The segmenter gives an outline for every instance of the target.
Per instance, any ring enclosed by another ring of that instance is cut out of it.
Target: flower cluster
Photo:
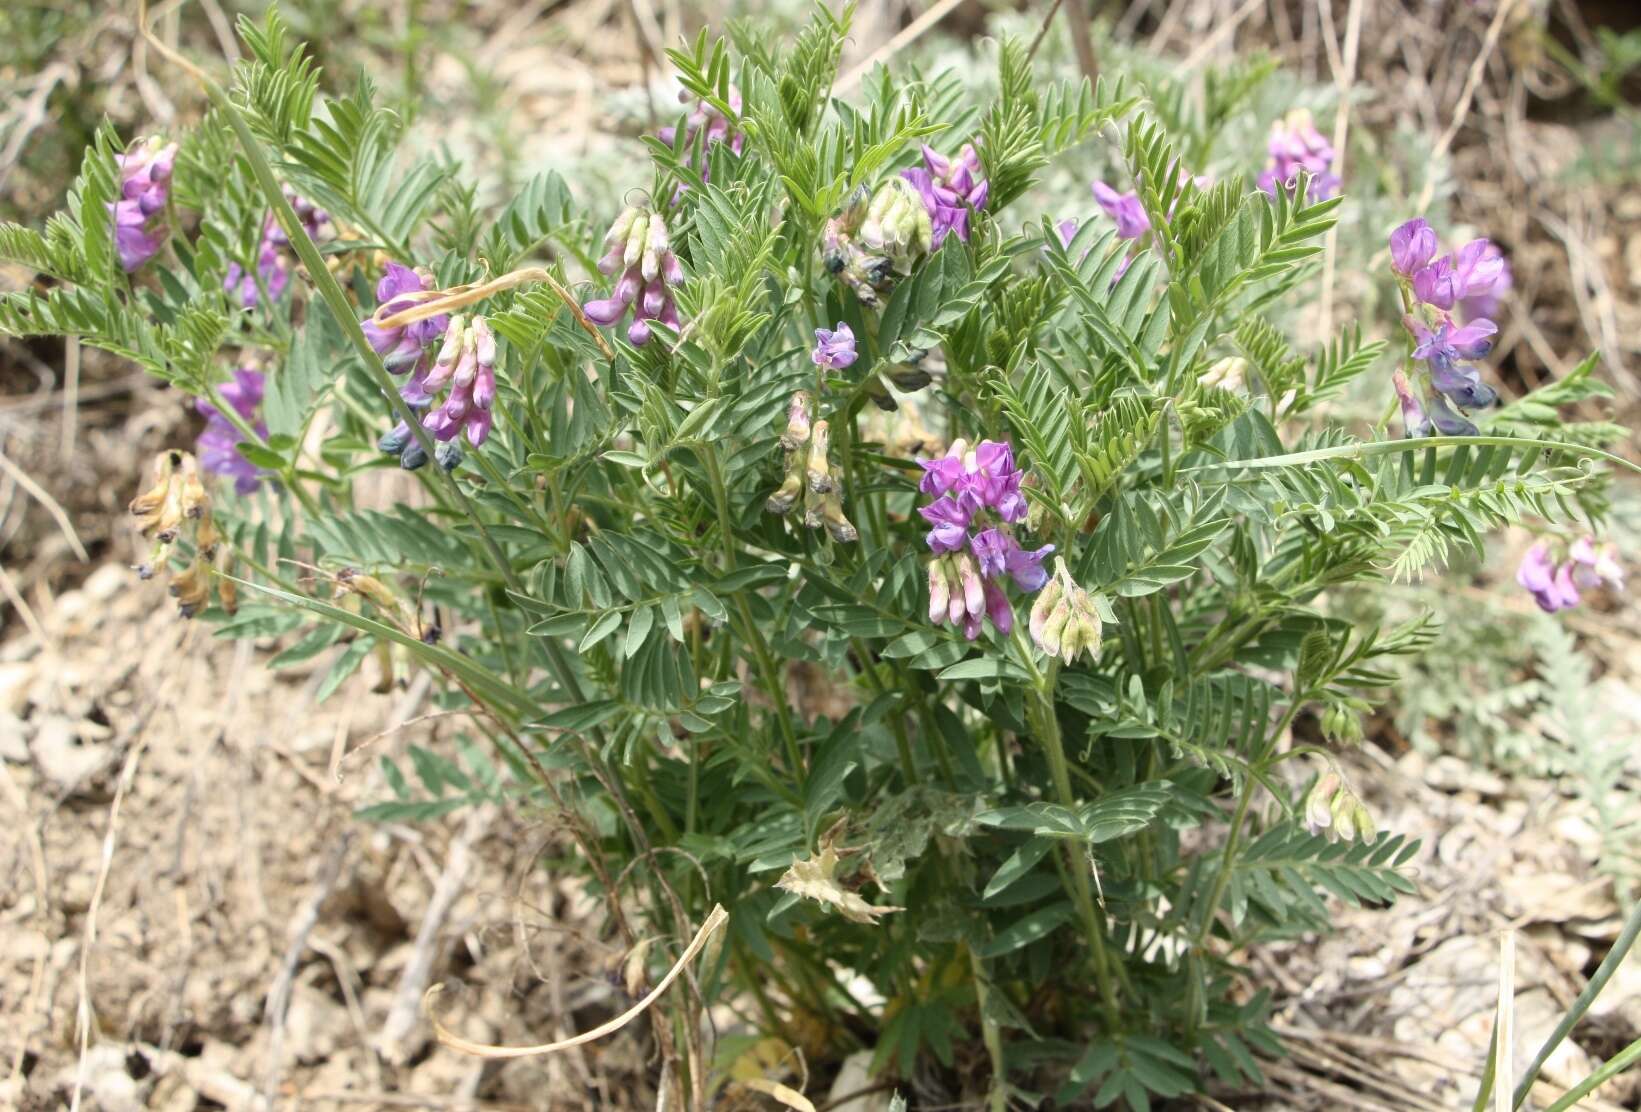
[[[1471,240],[1456,252],[1439,257],[1436,233],[1424,219],[1411,219],[1390,233],[1391,260],[1410,310],[1403,319],[1415,342],[1412,358],[1423,366],[1419,376],[1436,391],[1427,409],[1407,375],[1392,379],[1403,411],[1406,436],[1415,437],[1429,434],[1433,430],[1446,435],[1474,435],[1475,425],[1451,407],[1469,410],[1484,408],[1497,400],[1495,390],[1480,381],[1479,370],[1462,361],[1480,359],[1489,353],[1497,327],[1492,320],[1477,315],[1458,325],[1451,314],[1457,305],[1494,305],[1510,280],[1502,253],[1486,239]]]
[[[744,147],[745,135],[738,131],[732,131],[730,119],[707,101],[698,99],[684,124],[684,149],[688,151],[694,147],[698,135],[702,136],[701,150],[695,167],[703,182],[710,180],[710,146],[717,143],[727,143],[731,151],[740,156]],[[659,138],[671,147],[676,143],[678,132],[675,126],[665,126],[658,131]],[[742,106],[741,96],[735,86],[730,86],[727,101],[733,111],[738,115]],[[673,192],[672,203],[675,204],[688,187],[680,182]],[[687,104],[690,99],[689,91],[679,91],[679,101]]]
[[[377,288],[378,309],[362,325],[364,334],[391,374],[410,374],[400,393],[407,405],[418,410],[430,407],[437,393],[451,384],[451,395],[444,406],[426,415],[422,422],[436,437],[442,432],[439,463],[452,470],[462,459],[460,447],[454,441],[455,433],[466,425],[470,441],[477,447],[488,434],[490,423],[488,395],[481,416],[477,404],[478,388],[477,335],[469,346],[461,318],[442,313],[406,324],[389,325],[382,323],[439,295],[432,274],[389,261]],[[401,467],[411,471],[426,464],[428,457],[406,423],[401,422],[378,442],[379,450],[399,457]],[[445,340],[436,359],[430,359],[430,346],[442,336]],[[464,364],[462,356],[470,346],[473,358]],[[493,368],[488,379],[489,393],[494,394]],[[493,361],[493,339],[488,346]],[[451,332],[456,334],[453,348]]]
[[[947,158],[926,144],[922,146],[923,166],[904,170],[901,176],[916,189],[931,220],[931,249],[938,250],[949,234],[955,234],[962,243],[969,242],[969,213],[984,210],[989,196],[989,179],[981,176],[982,169],[978,154],[973,145],[965,143],[956,159]]]
[[[1268,144],[1269,161],[1258,179],[1258,187],[1274,197],[1279,187],[1294,190],[1299,172],[1304,171],[1311,175],[1307,198],[1313,202],[1326,200],[1338,194],[1341,183],[1340,178],[1332,170],[1335,152],[1331,144],[1315,127],[1310,113],[1304,109],[1296,109],[1273,125]]]
[[[929,568],[930,620],[936,624],[962,622],[965,637],[977,638],[986,617],[1002,636],[1012,632],[1014,615],[1001,581],[1007,575],[1024,594],[1040,590],[1049,577],[1041,563],[1055,548],[1050,544],[1033,551],[1021,547],[1011,528],[1025,520],[1028,508],[1021,486],[1025,474],[1016,467],[1009,443],[985,440],[972,448],[958,439],[944,457],[918,460],[925,471],[918,489],[932,499],[918,511],[931,526],[926,540],[934,556]]]
[[[675,330],[681,327],[672,290],[684,280],[682,267],[671,248],[669,232],[661,213],[644,206],[627,206],[611,225],[604,240],[606,252],[597,265],[606,276],[622,271],[610,298],[587,301],[582,309],[593,322],[606,326],[617,324],[632,309],[634,318],[627,332],[628,341],[638,347],[648,342],[652,331],[649,321],[658,321]]]
[[[169,196],[170,183],[178,147],[175,143],[166,144],[157,138],[149,138],[130,151],[115,156],[120,175],[120,200],[107,206],[114,219],[115,243],[121,267],[128,273],[134,273],[157,253],[168,234],[161,215]]]
[[[196,442],[199,463],[206,471],[233,479],[236,491],[243,495],[255,491],[260,485],[259,470],[239,452],[237,446],[242,438],[238,427],[207,398],[196,399],[196,408],[206,419],[206,424]],[[239,368],[234,371],[232,380],[220,388],[220,396],[236,413],[266,438],[267,426],[256,414],[265,393],[265,374],[253,368]]]
[[[1033,643],[1048,656],[1059,656],[1067,665],[1082,651],[1087,650],[1091,659],[1097,659],[1101,649],[1103,625],[1095,599],[1073,580],[1062,559],[1056,558],[1054,575],[1042,589],[1030,613],[1028,628]]]
[[[1303,804],[1304,826],[1313,835],[1331,834],[1348,842],[1358,836],[1365,842],[1373,840],[1376,832],[1375,823],[1369,811],[1336,771],[1329,769],[1321,775],[1306,794]]]
[[[141,579],[151,579],[156,567],[164,567],[175,542],[186,534],[194,549],[190,566],[170,582],[170,593],[177,599],[181,617],[191,618],[208,604],[212,579],[217,578],[219,602],[226,613],[233,614],[238,604],[232,580],[211,575],[220,558],[224,571],[232,558],[212,520],[209,497],[201,481],[195,457],[185,452],[170,450],[160,453],[153,463],[151,486],[131,501],[129,508],[141,536],[153,542],[145,559],[135,567]]]
[[[421,365],[401,392],[405,402],[415,409],[431,407],[439,392],[449,389],[442,403],[430,410],[420,421],[437,443],[436,458],[445,471],[454,470],[464,457],[457,436],[463,433],[474,449],[485,443],[492,426],[496,385],[495,370],[496,342],[485,317],[476,315],[468,321],[459,315],[449,317],[442,345],[433,363]],[[427,456],[407,424],[402,421],[377,444],[386,453],[399,455],[402,467],[412,470],[425,464]]]
[[[854,191],[845,207],[826,224],[823,232],[822,257],[825,268],[853,291],[861,304],[869,308],[877,307],[898,276],[909,275],[914,264],[933,248],[933,221],[917,190],[904,178],[896,178],[881,186],[875,194],[869,194],[864,186]]]
[[[1549,538],[1539,539],[1527,552],[1517,571],[1517,583],[1533,595],[1541,610],[1551,613],[1577,605],[1581,600],[1581,591],[1593,589],[1604,583],[1622,591],[1624,584],[1624,570],[1618,559],[1616,546],[1610,542],[1597,545],[1591,537],[1583,537],[1567,546],[1559,561]]]
[[[265,287],[270,299],[277,301],[289,283],[291,263],[285,251],[291,242],[273,215],[269,213],[265,219],[254,273],[235,262],[230,264],[223,285],[245,309],[255,308]],[[284,195],[301,221],[309,237],[317,242],[329,237],[331,230],[331,218],[327,212],[285,186]]]
[[[858,539],[858,532],[842,511],[842,485],[832,471],[829,455],[829,426],[826,420],[813,421],[809,395],[799,390],[789,399],[787,424],[780,439],[784,452],[783,484],[766,500],[766,510],[781,515],[789,514],[802,496],[805,509],[803,521],[806,527],[814,529],[824,526],[835,542],[850,543]]]

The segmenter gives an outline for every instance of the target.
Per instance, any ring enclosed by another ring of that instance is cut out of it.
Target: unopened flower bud
[[[1304,824],[1311,834],[1320,834],[1332,827],[1334,819],[1332,807],[1334,798],[1341,785],[1340,777],[1331,770],[1323,773],[1307,794],[1304,805]]]
[[[1354,826],[1358,837],[1364,842],[1371,842],[1375,837],[1377,832],[1375,822],[1371,814],[1363,804],[1358,801],[1352,813]]]
[[[929,617],[932,624],[938,625],[943,624],[946,620],[951,598],[951,585],[948,575],[947,558],[943,556],[935,556],[931,561],[928,568],[929,606]]]
[[[447,472],[453,472],[460,464],[465,456],[459,443],[455,440],[438,443],[435,448],[435,458],[440,467]]]
[[[377,447],[382,453],[392,455],[399,455],[413,439],[413,432],[405,422],[400,422],[396,427],[379,439]]]
[[[647,280],[654,281],[661,273],[661,259],[670,250],[670,242],[667,228],[663,218],[659,212],[652,212],[648,224],[644,251],[641,259],[643,276]]]
[[[209,581],[207,566],[202,559],[196,558],[186,571],[173,578],[169,588],[170,594],[177,599],[179,612],[184,619],[191,619],[208,603]]]
[[[834,487],[822,497],[822,520],[830,536],[836,543],[853,543],[859,539],[858,529],[844,516],[842,505],[842,496],[840,491]]]
[[[791,511],[803,491],[802,472],[800,468],[790,468],[786,474],[782,485],[766,501],[766,510],[783,516]]]
[[[624,248],[633,225],[641,210],[638,206],[627,205],[619,214],[608,230],[604,239],[604,244],[607,248],[618,246]]]
[[[641,214],[639,218],[635,219],[629,229],[622,260],[625,266],[630,267],[639,266],[642,260],[649,229],[649,220]]]
[[[780,440],[782,447],[789,451],[796,451],[809,441],[811,429],[811,420],[809,395],[802,390],[793,394],[789,401],[787,425]]]
[[[400,465],[402,469],[409,471],[417,470],[428,462],[429,457],[420,443],[413,441],[404,448],[400,456]]]
[[[1246,371],[1248,366],[1247,360],[1239,357],[1225,357],[1213,364],[1208,370],[1198,377],[1198,383],[1205,388],[1216,388],[1234,392],[1244,389]]]
[[[1059,603],[1063,593],[1063,587],[1057,576],[1051,579],[1038,594],[1029,615],[1028,630],[1031,639],[1041,647],[1044,632],[1051,614]]]
[[[824,420],[814,423],[810,437],[806,471],[809,489],[817,493],[826,493],[835,487],[835,479],[831,476],[829,464],[829,424]]]
[[[1356,832],[1354,812],[1357,806],[1355,798],[1349,790],[1342,788],[1333,798],[1330,809],[1332,822],[1332,829],[1344,841],[1353,840]]]
[[[957,582],[961,587],[967,616],[977,618],[985,612],[985,599],[983,583],[974,561],[968,552],[961,552],[954,557],[957,574]]]

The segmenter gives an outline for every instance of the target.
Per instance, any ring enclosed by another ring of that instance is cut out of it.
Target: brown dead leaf
[[[831,906],[846,918],[854,922],[870,925],[876,923],[878,917],[905,908],[883,905],[870,905],[859,894],[844,889],[835,878],[839,856],[830,837],[823,837],[819,852],[811,858],[794,862],[776,883],[776,887]]]

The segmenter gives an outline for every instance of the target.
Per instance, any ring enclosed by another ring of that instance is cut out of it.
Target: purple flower
[[[984,596],[987,616],[1000,635],[1006,637],[1011,633],[1014,622],[1013,610],[1006,594],[995,582],[987,582],[984,587]]]
[[[973,511],[968,498],[940,497],[929,504],[918,508],[920,515],[933,526],[927,536],[927,542],[932,552],[945,553],[960,550],[968,540],[968,529]]]
[[[387,369],[396,374],[410,369],[421,360],[426,347],[447,330],[450,319],[446,313],[402,326],[384,327],[379,322],[425,301],[417,295],[436,288],[431,274],[390,261],[377,287],[378,308],[372,317],[362,322],[362,328],[373,349],[381,356]]]
[[[921,459],[917,461],[925,473],[919,484],[920,492],[938,497],[955,489],[965,476],[964,457],[966,450],[966,442],[960,439],[953,443],[947,455],[931,459]]]
[[[236,426],[209,400],[202,398],[195,401],[196,410],[206,418],[206,424],[196,442],[196,453],[202,467],[211,472],[233,479],[236,490],[242,495],[252,493],[260,484],[258,468],[237,451],[242,438]],[[255,415],[265,393],[265,375],[261,372],[247,367],[234,370],[232,379],[220,388],[220,395],[235,412],[265,437],[268,427]]]
[[[1462,299],[1483,295],[1491,292],[1505,271],[1505,260],[1501,252],[1486,238],[1478,238],[1467,243],[1455,253],[1453,267],[1457,296]]]
[[[1439,392],[1431,401],[1428,411],[1430,419],[1438,433],[1448,436],[1476,436],[1479,430],[1476,425],[1453,410],[1448,403],[1448,398]]]
[[[168,199],[171,177],[178,148],[176,143],[164,144],[159,138],[151,138],[116,156],[115,161],[120,174],[120,200],[106,205],[114,220],[116,250],[122,267],[128,273],[135,272],[157,253],[167,234],[161,215]]]
[[[1490,320],[1477,320],[1456,329],[1444,318],[1433,332],[1416,318],[1409,316],[1404,322],[1418,341],[1412,356],[1427,363],[1432,386],[1455,403],[1467,409],[1484,408],[1497,400],[1497,392],[1480,381],[1479,373],[1474,368],[1460,364],[1458,360],[1483,358],[1492,348],[1491,336],[1498,330]]]
[[[1091,186],[1094,197],[1102,209],[1116,222],[1119,239],[1139,239],[1150,231],[1149,219],[1136,192],[1120,194],[1104,182],[1096,180]]]
[[[1513,287],[1513,275],[1509,262],[1498,248],[1488,240],[1477,240],[1460,249],[1457,268],[1463,277],[1463,289],[1456,309],[1461,318],[1467,321],[1495,317],[1503,297]],[[1471,251],[1477,243],[1484,244],[1473,259],[1466,259],[1466,252]]]
[[[1459,283],[1455,273],[1451,256],[1442,256],[1413,275],[1412,285],[1415,296],[1421,302],[1443,311],[1452,310],[1459,294]]]
[[[1572,577],[1575,584],[1582,589],[1592,589],[1604,583],[1617,590],[1624,590],[1625,572],[1618,559],[1617,546],[1610,541],[1597,546],[1592,537],[1585,536],[1574,542],[1569,549],[1569,560],[1572,566]]]
[[[1550,542],[1542,538],[1529,549],[1518,569],[1516,577],[1518,584],[1531,593],[1542,610],[1551,613],[1576,605],[1580,600],[1578,588],[1574,583],[1570,563],[1556,564],[1552,557]]]
[[[270,298],[277,301],[289,283],[292,266],[283,250],[289,247],[290,241],[273,214],[269,213],[265,219],[258,251],[258,259],[254,275],[236,262],[229,264],[223,286],[244,309],[253,309],[260,299],[259,276]],[[302,222],[308,237],[316,242],[328,237],[330,230],[330,217],[325,211],[299,196],[287,186],[282,191]]]
[[[253,309],[261,298],[257,279],[259,275],[271,298],[277,302],[290,282],[289,263],[272,242],[265,237],[261,244],[256,273],[245,270],[237,262],[229,264],[223,286],[244,309]]]
[[[1056,232],[1060,240],[1062,248],[1068,248],[1079,228],[1079,221],[1074,218],[1069,218],[1059,222],[1056,226]]]
[[[971,549],[983,576],[989,579],[1005,573],[1012,553],[1019,550],[1018,542],[1011,536],[995,528],[989,528],[974,535],[970,542]]]
[[[949,234],[956,234],[960,241],[967,243],[969,238],[969,216],[972,211],[984,211],[989,195],[989,180],[983,177],[979,156],[972,144],[964,144],[956,159],[944,157],[926,144],[921,148],[925,166],[906,169],[901,176],[917,190],[932,223],[932,247],[937,250]]]
[[[1049,578],[1041,563],[1054,546],[1025,551],[1010,527],[1026,518],[1026,504],[1021,492],[1023,477],[1008,442],[984,440],[971,449],[959,439],[944,457],[918,461],[925,470],[919,489],[932,498],[918,513],[933,526],[926,539],[935,557],[930,569],[930,617],[936,623],[961,621],[966,637],[978,637],[985,617],[1005,637],[1013,628],[1013,612],[1002,586],[1006,576],[1023,592],[1035,592]]]
[[[1404,278],[1411,278],[1431,261],[1439,247],[1435,232],[1424,218],[1415,218],[1399,226],[1391,233],[1390,242],[1393,269]]]
[[[1047,581],[1048,573],[1042,566],[1044,559],[1055,551],[1055,545],[1046,545],[1032,552],[1016,545],[1008,554],[1006,570],[1018,589],[1028,594],[1039,590]]]
[[[816,342],[811,354],[813,364],[835,370],[846,368],[855,362],[857,357],[855,336],[847,323],[839,322],[835,331],[817,327],[815,331]]]
[[[1274,125],[1268,144],[1269,163],[1258,179],[1259,188],[1275,197],[1277,187],[1291,188],[1301,170],[1312,175],[1307,196],[1313,201],[1327,200],[1338,193],[1341,179],[1330,170],[1336,153],[1328,140],[1315,128],[1309,112],[1299,108]]]

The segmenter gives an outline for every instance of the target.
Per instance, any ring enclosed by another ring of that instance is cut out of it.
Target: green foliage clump
[[[1345,741],[1434,629],[1329,617],[1320,596],[1339,585],[1414,576],[1527,515],[1580,520],[1602,512],[1604,430],[1561,427],[1553,410],[1577,385],[1517,402],[1477,436],[1400,441],[1331,419],[1329,405],[1350,383],[1385,377],[1387,348],[1354,324],[1315,347],[1294,344],[1280,322],[1317,297],[1321,245],[1343,203],[1267,196],[1237,172],[1201,187],[1178,168],[1205,160],[1267,71],[1216,75],[1205,102],[1142,96],[1123,81],[1043,83],[1020,42],[1000,44],[995,96],[978,96],[959,74],[871,71],[849,98],[831,94],[850,16],[819,10],[789,50],[737,27],[732,44],[703,35],[670,55],[685,89],[745,138],[734,146],[680,125],[630,180],[667,213],[681,322],[638,347],[598,332],[579,307],[608,288],[593,266],[616,205],[548,172],[492,213],[457,165],[400,154],[406,126],[364,78],[339,95],[277,17],[240,25],[248,56],[181,143],[163,259],[127,276],[112,252],[116,136],[100,131],[62,213],[44,228],[0,227],[0,254],[40,273],[38,288],[0,298],[0,332],[73,334],[219,406],[228,370],[255,352],[270,370],[261,426],[239,418],[240,452],[267,480],[254,496],[214,490],[213,512],[239,567],[240,606],[205,612],[224,636],[289,638],[273,667],[328,655],[327,696],[376,654],[387,682],[424,668],[473,727],[453,754],[416,748],[363,819],[415,822],[486,800],[556,813],[625,944],[651,936],[684,944],[719,903],[730,926],[652,1016],[671,1082],[699,1095],[726,1081],[700,1047],[702,999],[724,1002],[760,1031],[839,1056],[865,1044],[879,1072],[957,1088],[959,1062],[983,1061],[988,1105],[1045,1098],[1143,1109],[1205,1083],[1257,1080],[1255,1053],[1280,1053],[1244,955],[1250,944],[1328,928],[1331,901],[1378,906],[1411,889],[1402,870],[1419,847],[1393,832],[1339,842],[1305,827],[1304,788],[1332,757],[1290,737],[1296,716],[1312,709]],[[1039,651],[1020,624],[971,639],[930,623],[915,455],[957,440],[1011,440],[1026,474],[1029,523],[1103,624],[1104,642],[1067,662]],[[357,322],[375,312],[372,284],[386,261],[423,266],[455,312],[484,311],[497,337],[495,430],[458,465],[417,469],[418,497],[389,511],[364,508],[372,471],[396,464],[374,444],[411,410]],[[972,142],[991,191],[968,222],[868,308],[826,270],[822,242],[841,212],[918,163],[920,141],[950,153]],[[1105,136],[1135,183],[1155,234],[1116,280],[1130,246],[1093,220],[1064,243],[1052,223],[1006,218],[1050,166]],[[781,430],[801,389],[831,432],[806,480],[848,512],[856,541],[765,512],[786,466]],[[223,291],[230,265],[252,266],[270,212],[290,242],[297,280],[246,310]],[[814,331],[844,323],[859,341],[851,365],[818,367]],[[284,188],[329,210],[336,237],[313,243]],[[319,585],[289,577],[293,560],[320,569]]]

